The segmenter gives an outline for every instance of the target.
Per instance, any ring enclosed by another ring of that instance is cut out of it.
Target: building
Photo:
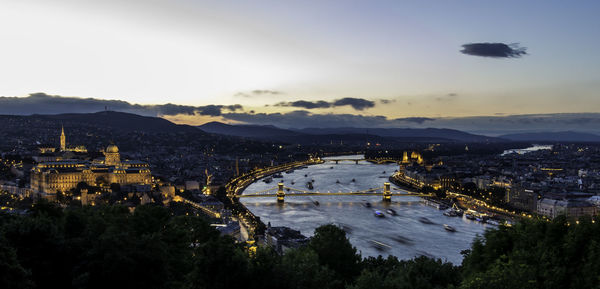
[[[506,198],[506,202],[513,208],[529,212],[534,212],[537,208],[538,198],[538,194],[533,190],[528,188],[519,182],[518,184],[514,184],[511,188],[507,190]]]
[[[538,202],[537,209],[538,214],[545,216],[552,219],[560,215],[563,215],[569,218],[577,219],[583,216],[593,216],[597,214],[597,207],[587,200],[590,196],[582,193],[564,193],[559,195],[555,194],[549,194]]]
[[[97,159],[90,161],[74,160],[70,159],[58,161],[44,162],[40,162],[31,169],[30,186],[33,191],[44,196],[51,198],[59,191],[66,192],[77,187],[79,183],[84,183],[90,186],[108,187],[112,184],[127,185],[147,185],[151,183],[152,179],[148,163],[136,161],[122,161],[120,155],[118,147],[112,143],[103,152],[104,158]],[[61,150],[66,148],[66,143],[63,129],[60,139]]]

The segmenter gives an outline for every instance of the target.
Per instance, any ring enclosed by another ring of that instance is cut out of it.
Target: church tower
[[[64,131],[64,126],[61,126],[60,144],[60,151],[66,151],[66,137]]]

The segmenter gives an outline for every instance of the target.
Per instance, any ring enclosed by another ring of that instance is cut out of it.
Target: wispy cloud
[[[248,97],[248,98],[257,96],[272,95],[280,95],[284,94],[283,92],[274,90],[260,89],[256,89],[258,90],[253,90],[249,92],[239,92],[235,94],[234,95],[234,96],[239,97]]]

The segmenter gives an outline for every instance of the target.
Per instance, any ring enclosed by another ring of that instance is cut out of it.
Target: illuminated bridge
[[[346,161],[351,161],[356,163],[354,164],[358,164],[359,161],[368,161],[377,163],[381,164],[382,163],[395,162],[396,164],[399,160],[385,158],[369,159],[361,158],[363,159],[349,158],[334,158],[336,159],[330,158],[332,159],[322,159],[322,161],[327,162],[335,162],[337,165],[339,162]]]
[[[238,198],[265,197],[276,197],[278,202],[284,202],[284,197],[301,196],[352,196],[350,195],[359,196],[364,196],[381,195],[384,201],[391,201],[391,196],[406,196],[429,197],[433,194],[429,194],[406,192],[396,188],[392,189],[390,187],[390,183],[386,182],[382,187],[368,189],[366,190],[351,192],[322,192],[298,189],[284,186],[284,183],[278,183],[278,186],[273,188],[253,193],[235,196]]]

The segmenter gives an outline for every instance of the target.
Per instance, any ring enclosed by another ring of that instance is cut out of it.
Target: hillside
[[[310,128],[294,130],[292,129],[284,129],[273,126],[247,125],[238,125],[226,124],[218,122],[210,122],[198,127],[203,130],[211,133],[265,140],[276,140],[297,143],[309,143],[318,144],[349,142],[378,142],[382,143],[401,142],[495,142],[502,141],[501,139],[473,134],[451,129],[436,129],[432,128],[422,129],[393,128]]]
[[[500,136],[502,138],[511,140],[516,141],[529,141],[552,142],[600,142],[600,136],[594,134],[571,131],[564,131],[560,132],[544,132],[530,133],[508,134]]]
[[[297,131],[320,135],[323,134],[342,134],[359,133],[375,135],[383,137],[402,138],[420,138],[443,139],[460,142],[493,142],[502,141],[497,138],[473,134],[457,130],[451,129],[426,128],[422,129],[404,128],[361,128],[346,127],[342,128],[306,128]]]
[[[275,126],[244,125],[233,125],[216,122],[209,122],[197,127],[206,132],[219,134],[243,137],[263,139],[269,139],[281,137],[300,137],[305,135],[305,134],[275,127]]]
[[[37,119],[53,120],[63,123],[75,122],[75,123],[92,125],[100,127],[107,127],[118,130],[128,131],[151,132],[198,132],[198,130],[192,126],[175,124],[163,118],[142,116],[134,114],[121,112],[109,111],[102,111],[104,112],[90,113],[56,114],[57,115],[33,115],[29,118]]]

